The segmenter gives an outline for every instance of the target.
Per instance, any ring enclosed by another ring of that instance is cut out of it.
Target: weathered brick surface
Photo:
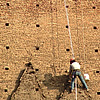
[[[67,89],[65,89],[65,80],[67,80],[67,72],[65,71],[69,69],[69,61],[72,56],[71,52],[70,44],[70,40],[69,35],[67,27],[66,29],[67,22],[64,4],[64,0],[0,0],[0,100],[40,100],[75,100],[75,93],[69,94],[69,87],[70,89],[69,83],[66,85]],[[88,73],[90,76],[90,81],[87,83],[90,90],[90,92],[88,93],[80,87],[78,89],[78,100],[99,100],[100,96],[96,94],[100,91],[100,52],[100,0],[67,0],[69,18],[72,37],[73,46],[76,60],[81,64],[82,73]],[[33,63],[32,64],[34,69],[31,69],[36,73],[32,74],[27,74],[26,69],[24,73],[22,73],[24,68],[25,70],[26,68],[25,64],[29,62]],[[78,81],[80,86],[83,85]],[[94,29],[95,26],[98,29]],[[66,49],[70,49],[68,52]],[[96,49],[99,52],[95,52]],[[40,69],[37,72],[36,69]],[[36,91],[37,88],[40,91]],[[39,49],[40,50],[36,50],[36,48]],[[20,77],[22,79],[19,81]],[[59,99],[60,95],[62,97]],[[97,70],[99,73],[96,73]]]

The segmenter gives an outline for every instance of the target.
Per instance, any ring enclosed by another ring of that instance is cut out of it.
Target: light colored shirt
[[[70,68],[69,73],[73,72],[71,71],[74,70],[80,69],[80,64],[77,62],[72,62],[74,63],[70,64]]]
[[[72,68],[72,70],[79,69],[80,69],[80,64],[78,62],[74,62],[70,65]]]

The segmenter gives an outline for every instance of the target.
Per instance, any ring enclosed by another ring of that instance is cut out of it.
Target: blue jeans
[[[82,76],[81,72],[79,71],[73,71],[72,76],[71,86],[71,90],[74,89],[74,83],[76,76],[78,76],[83,85],[86,89],[88,89],[87,85],[85,81]]]

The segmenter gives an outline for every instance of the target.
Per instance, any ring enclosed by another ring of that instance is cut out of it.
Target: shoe
[[[73,90],[71,90],[71,93],[73,93]]]
[[[86,89],[87,92],[89,92],[89,89]]]

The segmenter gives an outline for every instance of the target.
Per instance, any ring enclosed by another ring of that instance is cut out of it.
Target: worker
[[[73,91],[74,87],[74,83],[76,76],[78,76],[83,85],[86,89],[88,92],[89,90],[85,81],[83,78],[83,77],[80,71],[80,64],[79,63],[75,61],[75,58],[71,58],[73,59],[70,59],[70,65],[69,76],[71,77],[72,74],[71,87],[71,94]]]

